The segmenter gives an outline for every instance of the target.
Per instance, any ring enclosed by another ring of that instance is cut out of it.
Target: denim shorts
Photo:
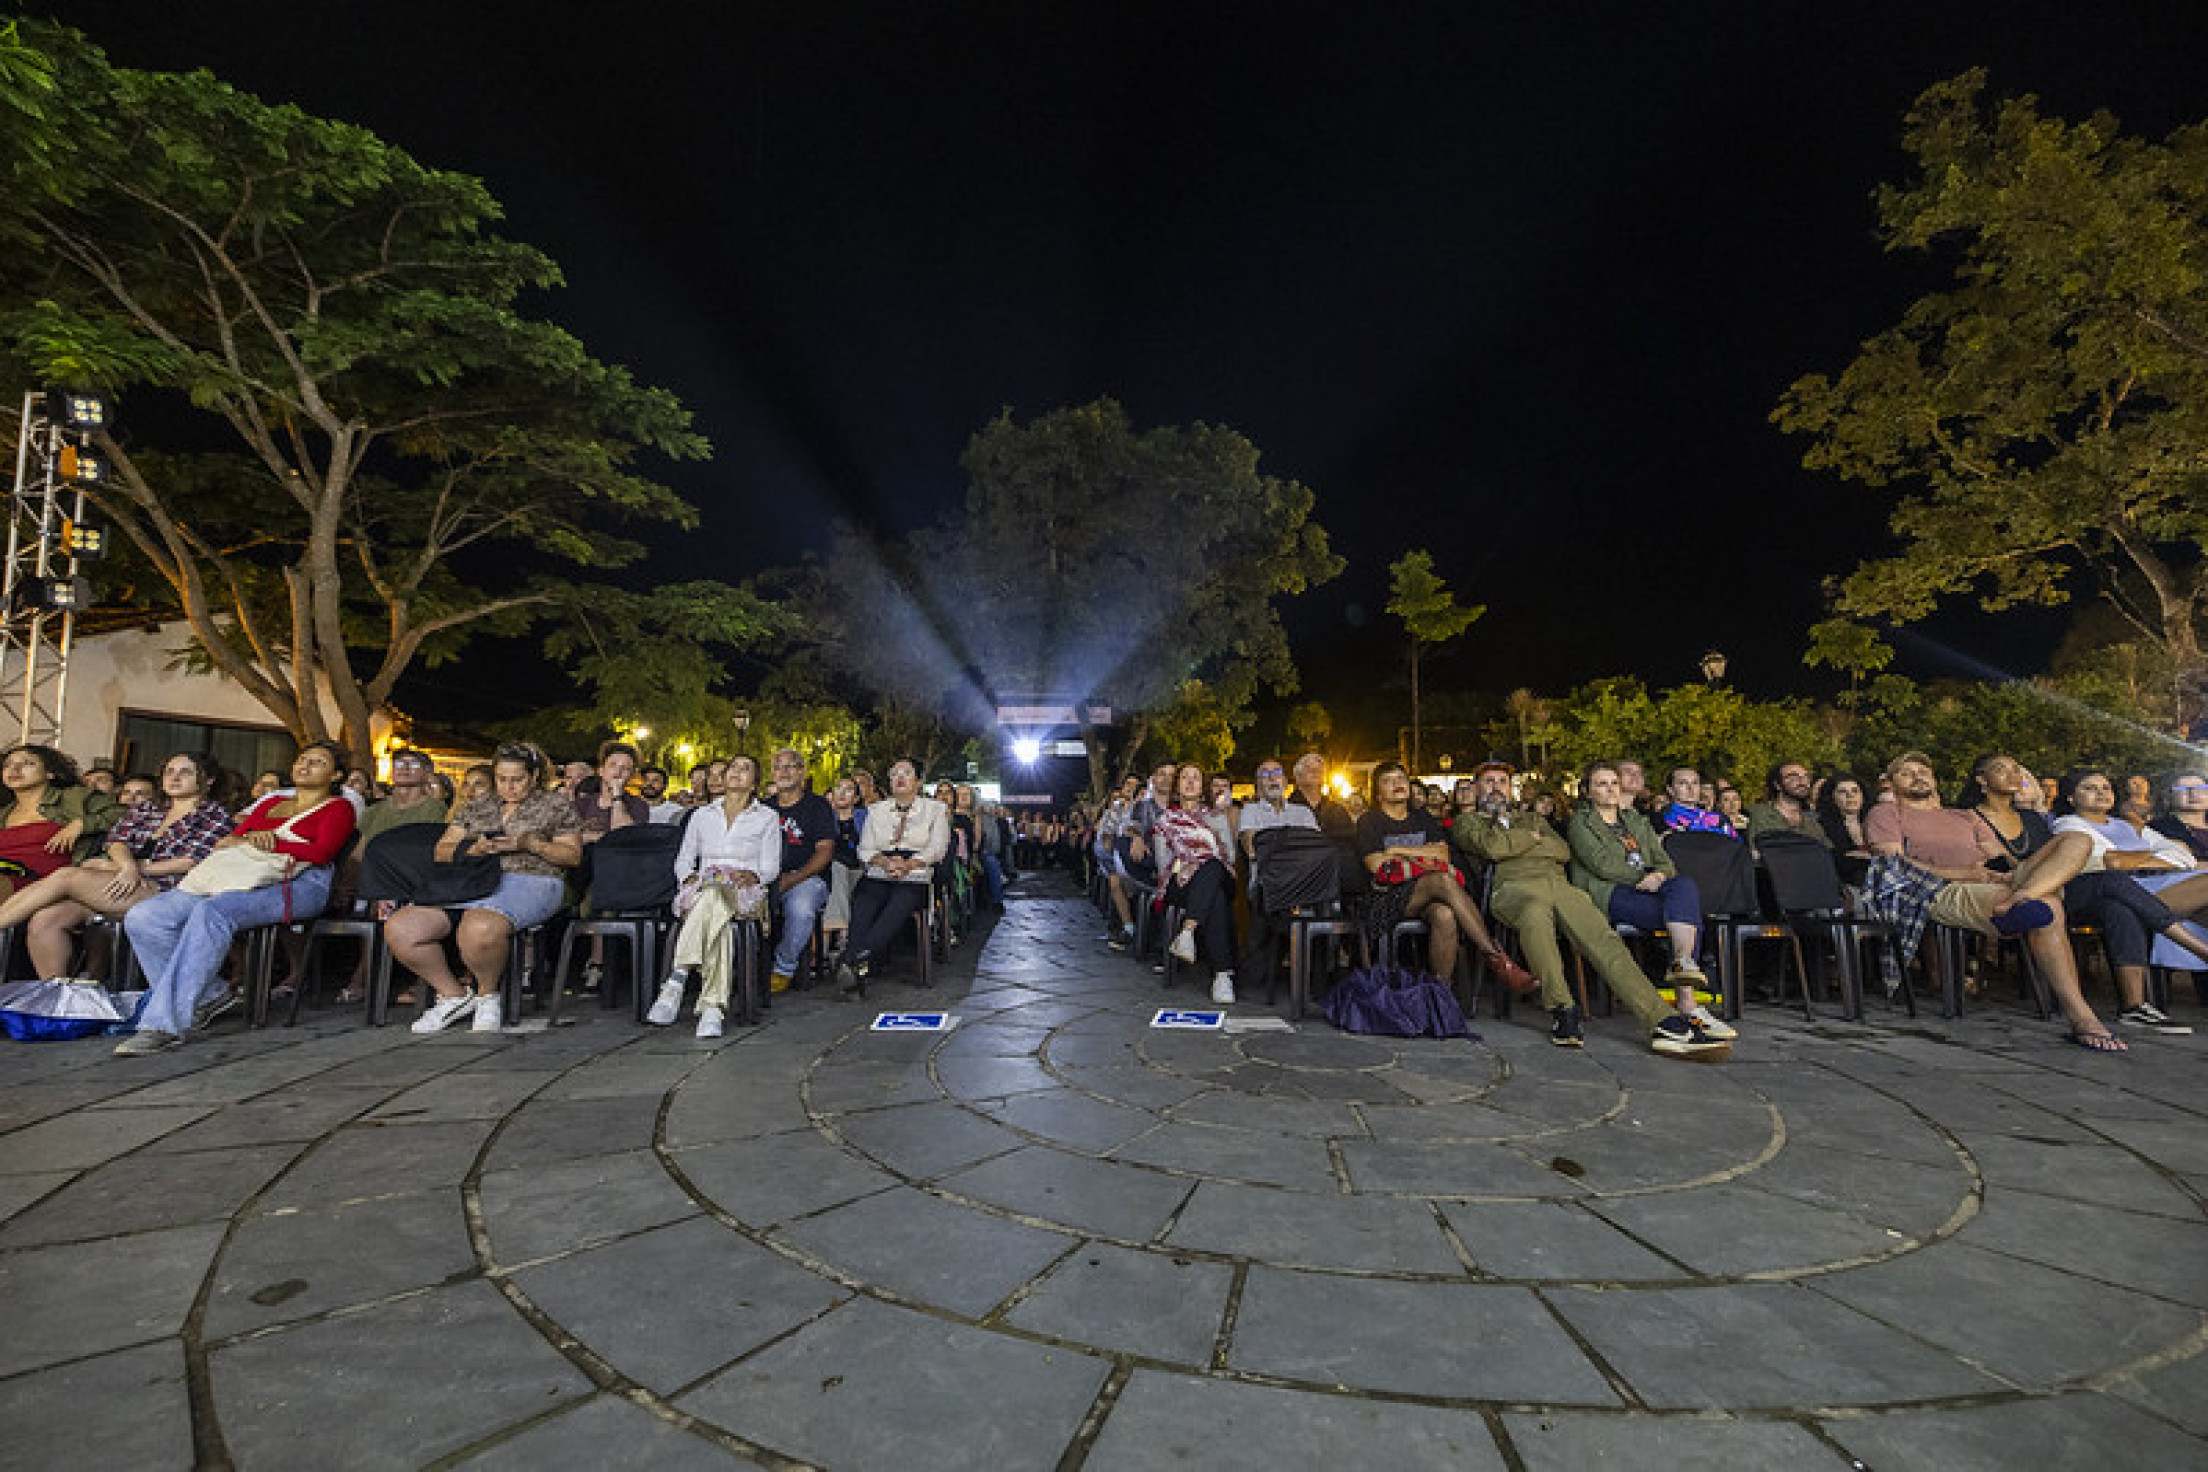
[[[565,881],[549,876],[506,872],[491,895],[451,906],[455,910],[486,909],[506,917],[517,932],[543,924],[559,912],[565,902]]]

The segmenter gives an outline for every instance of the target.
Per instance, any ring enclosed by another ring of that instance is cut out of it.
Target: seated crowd
[[[519,742],[450,783],[420,752],[397,751],[383,792],[334,743],[314,742],[249,787],[201,753],[176,753],[154,773],[83,772],[54,749],[26,744],[0,754],[0,931],[41,977],[71,974],[94,922],[123,933],[146,979],[146,998],[120,1056],[164,1052],[240,1003],[240,988],[223,977],[241,931],[281,926],[301,978],[301,923],[350,898],[362,847],[406,826],[440,824],[428,860],[476,874],[474,897],[385,903],[375,910],[391,959],[428,989],[414,1031],[498,1030],[514,939],[569,912],[594,846],[627,828],[664,831],[672,855],[672,959],[646,1016],[671,1026],[690,996],[699,1037],[722,1035],[733,995],[732,934],[760,948],[771,993],[792,987],[810,954],[856,997],[932,898],[946,946],[1017,870],[1058,864],[1090,872],[1116,921],[1107,943],[1130,946],[1137,904],[1171,907],[1179,921],[1162,945],[1173,960],[1209,971],[1214,1002],[1234,1003],[1237,975],[1273,974],[1279,930],[1256,886],[1261,833],[1302,828],[1332,841],[1368,956],[1388,954],[1399,922],[1422,922],[1428,970],[1448,980],[1464,959],[1543,1001],[1556,1045],[1581,1046],[1585,1024],[1567,963],[1567,942],[1667,1056],[1722,1056],[1736,1032],[1708,1008],[1703,896],[1668,850],[1679,834],[1734,852],[1806,842],[1826,851],[1858,912],[1885,922],[1906,960],[1932,926],[2019,941],[2076,1043],[2103,1052],[2126,1048],[2085,999],[2071,926],[2092,926],[2106,952],[2124,1028],[2184,1033],[2149,996],[2154,966],[2207,967],[2208,773],[2187,769],[2153,784],[2088,767],[2046,784],[2004,754],[1980,759],[1949,806],[1927,757],[1904,752],[1874,782],[1782,761],[1767,774],[1757,800],[1691,766],[1654,774],[1628,759],[1591,764],[1569,797],[1491,761],[1446,789],[1382,763],[1365,792],[1337,802],[1320,755],[1257,763],[1252,797],[1194,763],[1161,763],[1094,806],[1014,815],[950,781],[927,792],[914,762],[848,773],[817,794],[797,751],[700,763],[679,787],[624,742],[564,765]],[[1644,968],[1626,938],[1663,942],[1662,972]],[[584,985],[596,986],[603,961],[594,950]]]

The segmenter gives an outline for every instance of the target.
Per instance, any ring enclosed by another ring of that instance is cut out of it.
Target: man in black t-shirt
[[[834,857],[837,834],[836,814],[825,798],[809,790],[804,762],[794,749],[785,748],[773,754],[771,768],[772,785],[766,802],[778,815],[782,831],[781,869],[776,881],[777,902],[781,913],[772,969],[771,991],[787,990],[828,896],[827,871]]]

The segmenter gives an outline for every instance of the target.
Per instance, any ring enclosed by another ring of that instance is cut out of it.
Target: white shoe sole
[[[472,1015],[476,1008],[472,1002],[467,1006],[456,1010],[440,1020],[432,1020],[435,1016],[434,1007],[410,1025],[410,1031],[418,1035],[434,1035],[446,1030]]]

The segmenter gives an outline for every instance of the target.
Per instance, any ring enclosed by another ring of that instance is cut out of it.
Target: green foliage
[[[1171,704],[1152,714],[1146,751],[1149,759],[1199,763],[1208,772],[1223,772],[1236,750],[1237,733],[1251,724],[1253,713],[1202,680],[1184,681]]]
[[[1460,606],[1445,581],[1434,572],[1432,554],[1424,549],[1415,549],[1405,553],[1389,566],[1391,595],[1386,609],[1401,621],[1409,638],[1421,644],[1439,644],[1458,637],[1485,614],[1485,605]]]
[[[165,458],[110,443],[117,476],[96,498],[157,581],[147,602],[182,611],[211,661],[303,736],[325,734],[316,691],[326,677],[355,746],[365,744],[367,716],[416,657],[444,658],[475,632],[507,632],[562,604],[558,589],[478,585],[460,569],[472,554],[508,568],[519,551],[598,570],[633,562],[641,549],[611,529],[634,521],[692,525],[695,512],[639,468],[643,457],[702,458],[708,450],[676,398],[592,357],[571,334],[524,311],[523,293],[559,285],[558,268],[540,252],[496,233],[503,211],[478,179],[427,167],[360,128],[259,101],[204,72],[171,75],[118,68],[74,30],[30,22],[0,39],[0,355],[37,379],[175,396],[228,429],[231,454]]]
[[[1728,687],[1695,684],[1653,693],[1638,679],[1622,677],[1584,684],[1553,704],[1554,737],[1550,747],[1552,771],[1569,775],[1593,760],[1633,758],[1648,768],[1652,787],[1661,783],[1665,767],[1691,764],[1707,775],[1723,774],[1751,794],[1760,792],[1767,768],[1784,758],[1816,765],[1837,760],[1841,745],[1829,722],[1810,703],[1798,700],[1755,701]]]
[[[1946,597],[1968,594],[1987,610],[2063,602],[2082,579],[2121,612],[2137,636],[2162,648],[2192,681],[2187,702],[2197,710],[2208,616],[2208,124],[2181,128],[2160,145],[2123,136],[2105,113],[2075,124],[2041,116],[2034,97],[1983,101],[1984,73],[1974,71],[1926,90],[1907,114],[1903,142],[1915,166],[1909,179],[1877,193],[1880,228],[1888,250],[1939,251],[1955,263],[1952,288],[1917,300],[1899,324],[1873,336],[1837,378],[1808,374],[1790,387],[1771,417],[1784,430],[1810,437],[1803,463],[1893,494],[1897,555],[1860,566],[1840,586],[1837,611],[1850,618],[1921,619]]]
[[[2121,691],[2095,678],[2047,678],[2014,682],[1942,681],[1923,686],[1891,674],[1873,682],[1845,743],[1852,769],[1871,776],[1904,750],[1921,750],[1931,757],[1944,785],[1952,792],[1981,755],[2008,753],[2039,775],[2055,776],[2076,764],[2105,765],[2116,771],[2156,773],[2185,758],[2187,748],[2127,715]]]
[[[1326,706],[1318,701],[1299,702],[1287,713],[1286,732],[1289,743],[1299,751],[1321,749],[1333,730],[1333,718]]]

